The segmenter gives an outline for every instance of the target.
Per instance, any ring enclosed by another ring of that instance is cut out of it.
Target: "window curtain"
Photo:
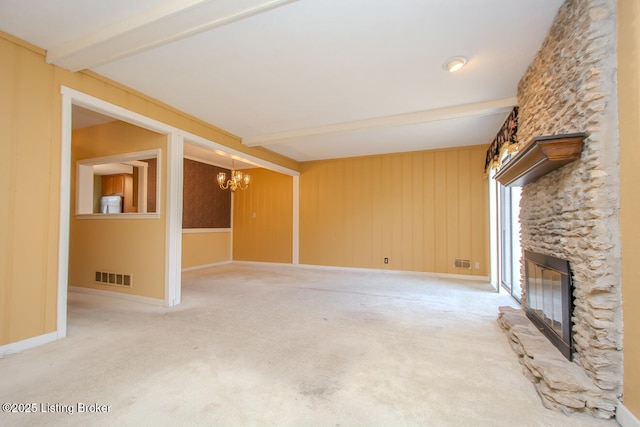
[[[504,154],[516,151],[518,146],[517,131],[518,107],[515,106],[497,134],[487,151],[484,172],[487,177],[491,169],[499,169]]]

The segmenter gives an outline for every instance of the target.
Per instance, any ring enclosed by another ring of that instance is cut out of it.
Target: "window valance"
[[[504,154],[507,153],[516,151],[518,146],[517,132],[518,108],[516,105],[507,118],[487,151],[484,171],[486,177],[491,169],[498,169]]]

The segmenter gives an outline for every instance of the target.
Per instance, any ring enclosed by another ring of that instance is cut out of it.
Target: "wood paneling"
[[[250,169],[245,171],[251,175],[251,184],[247,190],[237,190],[233,196],[233,259],[243,261],[292,263],[293,207],[293,178],[282,174],[264,169]]]
[[[451,149],[311,162],[302,164],[300,200],[300,262],[306,264],[489,276],[488,197],[488,183],[483,177],[483,163],[486,145]],[[470,259],[474,265],[479,262],[479,268],[470,270],[455,268],[453,262],[455,258]],[[389,264],[384,264],[384,258],[389,258]]]
[[[188,115],[149,97],[89,71],[74,73],[46,64],[43,50],[0,31],[0,136],[0,147],[2,151],[0,158],[0,294],[0,345],[56,331],[59,241],[61,126],[61,104],[60,85],[66,86],[237,150],[294,170],[298,169],[298,163],[262,148],[253,148],[242,145],[240,138]],[[159,247],[164,248],[166,231],[164,227],[155,236]],[[153,260],[153,269],[164,271],[164,258],[159,262]],[[158,206],[158,211],[164,216],[163,206]],[[147,258],[140,261],[146,265]]]
[[[38,53],[17,46],[0,38],[0,94],[0,128],[2,153],[0,163],[0,259],[0,344],[17,341],[51,331],[56,327],[45,319],[48,301],[47,284],[56,278],[56,270],[51,268],[48,252],[57,242],[57,237],[49,233],[49,227],[56,226],[48,212],[53,202],[51,169],[52,141],[53,76],[51,72],[52,68],[44,63]]]
[[[620,142],[620,229],[622,249],[622,304],[624,332],[623,340],[624,362],[624,406],[640,419],[640,230],[640,193],[637,188],[640,183],[640,99],[640,3],[631,1],[619,0],[618,43],[618,98]]]
[[[202,266],[229,261],[231,260],[231,231],[223,232],[182,233],[182,268],[186,268]]]
[[[165,253],[165,227],[164,215],[159,219],[78,219],[73,215],[75,203],[75,191],[71,191],[71,211],[69,245],[69,282],[70,286],[85,287],[136,295],[159,299],[164,299],[164,269],[158,267],[164,265]],[[79,160],[160,148],[162,153],[166,153],[167,136],[163,135],[120,121],[116,121],[73,131],[72,139],[72,166]],[[95,271],[105,271],[132,275],[133,287],[127,288],[98,284],[93,281]],[[160,156],[163,160],[160,165],[161,181],[161,195],[164,195],[166,171],[166,156]],[[71,187],[75,189],[76,175],[76,167],[71,168]]]

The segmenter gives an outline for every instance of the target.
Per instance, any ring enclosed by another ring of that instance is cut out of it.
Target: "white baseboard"
[[[0,359],[4,358],[9,355],[19,353],[35,347],[49,343],[58,340],[58,335],[56,331],[49,333],[30,338],[20,341],[0,346]]]
[[[209,264],[190,267],[180,269],[183,273],[184,272],[202,269],[223,265],[230,264],[234,261],[223,261],[221,262],[220,262]]]
[[[237,261],[235,260],[230,262],[233,264],[247,265],[268,266],[272,266],[293,267],[299,267],[303,265],[287,263],[271,262],[246,261]]]
[[[91,288],[87,288],[75,286],[69,286],[68,289],[71,292],[81,293],[95,295],[112,298],[125,300],[158,306],[165,306],[165,302],[164,299],[159,299],[141,296],[101,290]]]
[[[365,268],[346,267],[328,266],[320,266],[316,265],[300,264],[300,267],[315,269],[320,269],[340,271],[367,272],[372,272],[386,274],[399,274],[442,279],[457,279],[473,281],[480,281],[489,283],[489,276],[479,276],[456,274],[442,273],[426,272],[402,270],[373,269]]]
[[[402,274],[444,279],[457,279],[475,281],[479,281],[489,283],[489,276],[479,276],[456,274],[440,273],[398,270],[377,269],[350,267],[329,266],[305,264],[277,263],[246,261],[233,261],[232,264],[263,265],[273,265],[289,267],[298,267],[312,269],[340,271],[367,272],[394,274]]]
[[[616,419],[620,426],[625,427],[640,427],[640,420],[627,408],[621,403],[619,403],[616,410]]]

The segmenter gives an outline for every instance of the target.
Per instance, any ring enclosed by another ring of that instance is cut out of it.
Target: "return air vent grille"
[[[95,271],[95,282],[101,284],[116,286],[131,287],[132,285],[132,275],[130,274],[117,273],[100,271]]]
[[[471,262],[470,260],[460,259],[455,259],[454,262],[454,267],[459,268],[463,268],[471,270]]]

